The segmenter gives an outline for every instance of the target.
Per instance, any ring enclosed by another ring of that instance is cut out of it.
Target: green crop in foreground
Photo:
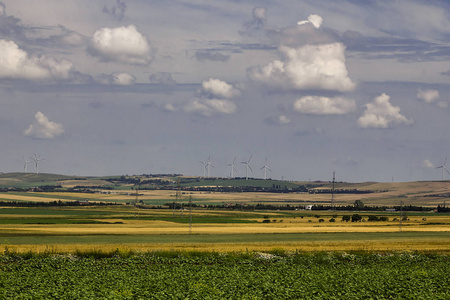
[[[9,254],[0,256],[0,299],[48,299],[53,298],[76,299],[256,299],[449,299],[448,278],[450,271],[449,257],[441,255],[410,254],[328,253],[298,253],[288,254],[283,251],[273,251],[269,253],[246,252],[240,253],[168,252],[137,254],[118,252],[107,255],[98,255],[102,253],[82,253],[78,255],[64,255]]]

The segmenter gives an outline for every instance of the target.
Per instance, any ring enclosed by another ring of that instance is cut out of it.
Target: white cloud
[[[239,96],[240,96],[240,91],[236,89],[231,85],[218,79],[209,78],[209,80],[202,82],[202,87],[198,91],[198,97],[184,105],[183,110],[189,113],[194,113],[209,117],[216,114],[231,114],[235,112],[237,108],[234,102],[228,99]]]
[[[201,93],[212,98],[225,98],[229,99],[240,95],[240,92],[231,85],[225,82],[218,79],[209,78],[209,80],[207,81],[203,81],[202,84]]]
[[[273,87],[283,88],[304,89],[335,90],[343,92],[353,90],[356,86],[348,76],[348,72],[345,63],[345,46],[341,43],[329,43],[331,44],[312,45],[308,45],[295,48],[284,46],[279,46],[279,51],[284,59],[276,60],[262,67],[256,67],[248,69],[248,75],[252,80],[259,81]]]
[[[31,57],[14,42],[0,39],[0,78],[18,79],[37,80],[46,80],[50,79],[59,80],[68,80],[74,78],[76,72],[73,63],[65,59],[60,60],[50,57],[43,56],[37,57]]]
[[[74,65],[69,61],[65,59],[59,60],[49,57],[43,56],[35,60],[40,66],[46,68],[50,72],[53,79],[58,80],[68,80],[72,78],[74,74],[75,70]]]
[[[35,138],[44,139],[52,139],[62,135],[64,133],[64,129],[62,125],[48,120],[48,119],[44,114],[39,111],[35,115],[35,121],[23,132],[25,136],[30,136]]]
[[[390,96],[383,93],[383,94],[375,98],[373,102],[366,104],[366,109],[362,116],[357,121],[359,127],[364,128],[387,128],[391,127],[395,125],[406,124],[411,124],[414,122],[410,119],[407,119],[404,115],[400,114],[400,107],[394,106],[389,102]]]
[[[0,78],[23,79],[38,79],[49,78],[51,75],[49,70],[39,65],[36,59],[30,58],[24,50],[20,49],[18,45],[12,41],[9,41],[1,39],[0,42]]]
[[[103,61],[116,61],[124,63],[148,65],[151,60],[151,50],[149,42],[147,38],[137,30],[136,26],[132,25],[114,28],[103,27],[95,31],[91,39],[88,51],[91,55],[98,56]]]
[[[444,101],[441,101],[437,103],[437,106],[441,108],[448,108],[448,102]]]
[[[174,112],[172,111],[176,111],[176,107],[172,104],[168,103],[164,105],[163,109],[167,111]]]
[[[236,106],[233,102],[228,100],[212,99],[194,99],[183,107],[184,111],[190,113],[196,113],[207,117],[211,116],[215,114],[233,114],[236,110]]]
[[[439,91],[431,89],[425,90],[418,89],[417,98],[422,100],[428,103],[432,103],[434,101],[439,98]]]
[[[288,117],[284,115],[280,115],[278,118],[278,123],[282,125],[289,124],[291,121]]]
[[[311,24],[316,28],[318,28],[322,25],[323,19],[321,16],[313,14],[311,14],[308,18],[308,20],[299,21],[297,24],[298,25],[302,25],[310,23]]]
[[[256,21],[262,24],[266,23],[266,9],[263,7],[254,7],[252,11],[252,15],[255,21]]]
[[[102,84],[113,85],[123,85],[123,86],[136,84],[135,83],[136,79],[136,77],[128,73],[124,72],[115,72],[110,75],[103,74],[96,80]]]
[[[347,99],[342,97],[334,97],[334,98],[315,96],[306,96],[297,100],[294,104],[294,109],[302,113],[309,114],[327,115],[336,114],[345,114],[354,111],[356,107],[354,100]]]
[[[423,161],[423,166],[426,168],[435,168],[435,166],[430,160],[426,159]]]

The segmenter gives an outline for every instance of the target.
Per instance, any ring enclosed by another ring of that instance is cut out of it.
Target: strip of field
[[[344,222],[341,217],[355,214],[350,212],[322,211],[318,212],[304,211],[253,211],[196,209],[192,211],[192,215],[187,211],[160,209],[138,209],[131,206],[120,206],[98,207],[8,208],[0,208],[0,244],[18,251],[43,251],[50,248],[56,248],[62,251],[74,251],[78,249],[110,249],[128,247],[134,250],[151,250],[190,249],[224,251],[256,250],[277,248],[288,249],[298,249],[307,251],[326,250],[414,250],[424,251],[450,252],[450,215],[418,212],[408,212],[400,224],[398,213],[388,212],[358,212],[364,219],[360,222]],[[368,221],[370,216],[386,216],[390,221]]]
[[[430,251],[444,253],[450,253],[450,238],[447,232],[398,232],[396,233],[312,233],[290,234],[234,234],[212,235],[112,235],[44,236],[35,235],[2,237],[2,245],[10,249],[21,252],[26,251],[44,252],[52,249],[56,252],[71,252],[77,250],[105,250],[125,249],[142,251],[153,250],[180,250],[227,251],[239,251],[248,250],[255,251],[268,250],[276,248],[288,250],[311,251],[346,251],[353,250],[376,251]]]

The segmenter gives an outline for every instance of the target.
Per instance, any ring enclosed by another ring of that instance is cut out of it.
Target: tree
[[[350,215],[343,215],[342,217],[342,221],[346,221],[346,222],[350,221],[351,218]]]
[[[364,203],[360,200],[355,200],[354,205],[354,207],[358,210],[362,210],[364,207]]]
[[[358,222],[362,220],[362,216],[358,214],[353,214],[351,217],[351,221],[354,222]]]

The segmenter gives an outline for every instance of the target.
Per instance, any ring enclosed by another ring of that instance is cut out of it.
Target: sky
[[[268,166],[267,177],[285,180],[332,180],[333,170],[337,181],[357,182],[372,181],[391,182],[442,179],[442,167],[450,153],[450,1],[402,0],[377,1],[273,0],[244,1],[232,0],[39,0],[0,0],[0,135],[1,143],[0,172],[36,172],[36,166],[32,158],[38,158],[38,172],[85,176],[93,176],[173,173],[196,176],[204,175],[204,162],[211,161],[210,176],[228,178],[234,161],[234,176],[245,177],[248,160],[252,170],[248,176],[259,178],[264,177],[264,166]]]

